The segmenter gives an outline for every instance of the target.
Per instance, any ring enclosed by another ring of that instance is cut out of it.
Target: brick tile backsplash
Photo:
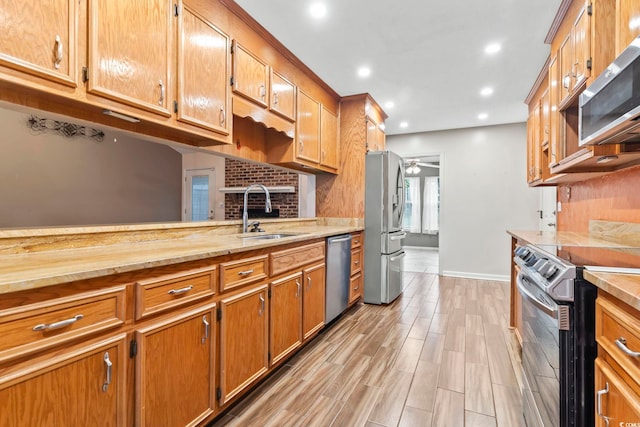
[[[258,183],[267,186],[292,186],[296,189],[294,193],[279,193],[271,194],[272,207],[280,209],[280,218],[298,218],[298,174],[265,166],[249,163],[227,158],[225,162],[225,187],[243,187],[251,184]],[[241,209],[243,205],[243,194],[225,194],[225,220],[241,219]],[[251,193],[248,198],[248,208],[264,209],[266,196],[262,193]]]

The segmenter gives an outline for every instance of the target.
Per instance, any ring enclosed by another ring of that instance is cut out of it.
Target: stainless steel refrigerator
[[[405,199],[405,182],[403,161],[401,157],[390,151],[368,152],[366,156],[365,217],[365,243],[364,302],[374,304],[389,304],[403,292],[402,277],[404,252],[402,248],[402,240],[406,237],[406,233],[402,231],[402,223]]]

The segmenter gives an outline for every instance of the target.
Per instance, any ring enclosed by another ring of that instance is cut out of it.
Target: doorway
[[[438,274],[439,260],[440,208],[440,155],[435,155],[407,157],[403,159],[405,170],[405,210],[402,229],[408,234],[403,243],[407,256],[405,260],[405,271],[412,271],[434,273]]]
[[[540,208],[539,213],[540,217],[539,228],[540,231],[556,231],[557,227],[557,189],[554,185],[553,187],[542,187],[540,195]]]
[[[185,173],[185,207],[183,212],[185,221],[203,221],[215,219],[215,168],[208,168],[206,169],[187,169]]]

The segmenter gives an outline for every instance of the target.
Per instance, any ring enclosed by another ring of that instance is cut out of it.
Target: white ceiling
[[[549,46],[543,42],[562,0],[394,0],[235,0],[242,7],[338,93],[342,96],[367,92],[381,105],[389,117],[386,123],[386,135],[521,122],[526,121],[527,109],[523,102],[549,54]],[[319,1],[326,3],[327,15],[321,20],[312,19],[309,12],[310,5]],[[485,46],[495,42],[502,43],[502,50],[492,57],[484,53]],[[371,75],[364,79],[357,76],[357,68],[363,65],[371,67]],[[480,95],[480,90],[487,85],[494,88],[494,94],[486,98]],[[480,113],[489,114],[485,120],[477,119]],[[392,100],[396,107],[390,108],[384,105]],[[399,127],[402,121],[409,123],[405,129]]]

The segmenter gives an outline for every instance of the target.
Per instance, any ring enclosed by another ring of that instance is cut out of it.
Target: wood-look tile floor
[[[412,271],[404,272],[405,292],[389,306],[357,305],[300,352],[213,425],[217,426],[330,426],[341,427],[420,426],[515,427],[524,426],[519,385],[519,360],[512,333],[508,329],[509,295],[508,283],[501,282],[442,277],[429,272],[422,272],[415,260],[420,254],[412,253]]]

